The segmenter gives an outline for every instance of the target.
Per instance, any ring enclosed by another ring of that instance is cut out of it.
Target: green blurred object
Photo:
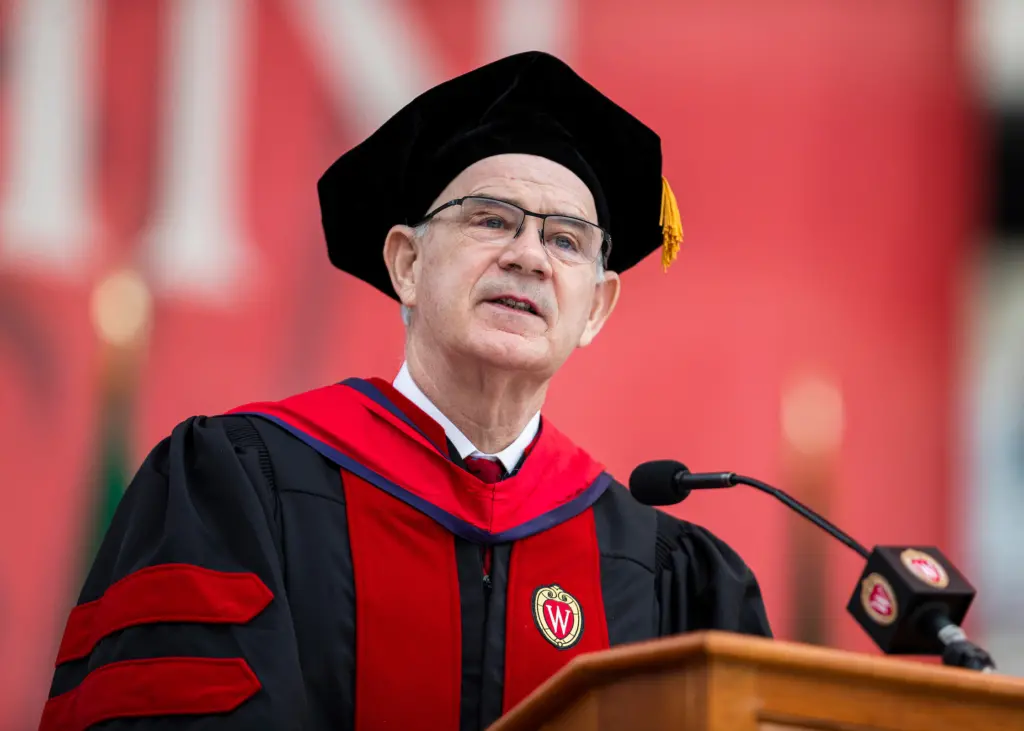
[[[113,519],[121,499],[131,479],[129,434],[130,430],[131,379],[113,377],[111,372],[105,380],[100,405],[100,438],[96,445],[97,451],[88,488],[91,496],[91,505],[87,513],[90,522],[83,547],[83,570],[87,572],[91,565]]]
[[[130,479],[128,463],[127,417],[123,409],[114,407],[109,415],[100,445],[94,507],[92,513],[94,522],[91,534],[88,559],[91,563],[103,540]]]

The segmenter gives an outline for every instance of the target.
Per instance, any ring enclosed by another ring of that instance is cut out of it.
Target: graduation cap
[[[381,252],[387,232],[395,224],[417,225],[441,191],[468,166],[491,155],[517,153],[539,155],[569,168],[587,185],[595,198],[599,225],[611,234],[612,245],[607,268],[622,273],[660,247],[665,271],[674,259],[682,241],[682,229],[675,197],[663,175],[660,136],[594,88],[561,60],[543,52],[527,52],[503,58],[433,87],[406,105],[363,142],[340,157],[317,182],[323,225],[331,263],[397,300]]]

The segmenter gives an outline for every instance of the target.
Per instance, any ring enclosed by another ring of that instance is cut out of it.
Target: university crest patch
[[[906,549],[900,555],[903,564],[914,576],[930,586],[938,588],[946,588],[949,583],[949,577],[944,567],[935,559],[927,553],[913,549]]]
[[[884,626],[892,624],[898,616],[898,609],[894,592],[892,586],[884,577],[877,573],[873,573],[862,581],[861,590],[861,602],[868,616],[877,623]]]
[[[533,596],[533,614],[537,627],[546,640],[559,650],[571,648],[581,639],[584,627],[584,620],[582,608],[575,598],[556,584],[537,588]]]

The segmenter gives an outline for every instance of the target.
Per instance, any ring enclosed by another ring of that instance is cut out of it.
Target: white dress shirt
[[[408,370],[407,364],[403,363],[402,367],[393,383],[393,387],[442,426],[447,436],[462,459],[472,456],[500,461],[507,473],[511,473],[538,432],[540,424],[540,412],[536,413],[530,420],[522,432],[508,447],[496,454],[487,454],[480,451],[426,396],[413,380]]]

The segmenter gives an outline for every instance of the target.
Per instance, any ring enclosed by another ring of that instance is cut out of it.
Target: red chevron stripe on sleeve
[[[216,571],[189,564],[163,564],[142,569],[129,575],[110,586],[101,598],[75,607],[70,614],[58,653],[56,665],[87,656],[102,638],[114,632],[133,626],[161,622],[243,624],[252,620],[272,601],[273,594],[256,574]]]
[[[111,719],[148,717],[165,715],[226,713],[237,708],[261,689],[261,684],[247,663],[241,658],[156,658],[152,659],[120,661],[103,666],[89,673],[77,688],[46,701],[39,731],[82,731],[94,725]]]

